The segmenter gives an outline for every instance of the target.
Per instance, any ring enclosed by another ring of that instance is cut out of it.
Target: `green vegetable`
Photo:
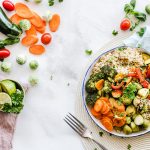
[[[32,60],[29,64],[30,69],[35,70],[37,69],[39,65],[37,61],[36,60]]]
[[[43,1],[41,0],[34,0],[35,3],[41,3]]]
[[[130,124],[131,122],[131,118],[130,117],[126,117],[126,124]]]
[[[130,3],[130,5],[134,8],[135,8],[136,2],[136,0],[131,0]]]
[[[26,63],[26,59],[27,59],[25,55],[18,55],[16,59],[16,62],[21,65],[25,64]]]
[[[8,38],[4,40],[0,40],[0,48],[3,48],[8,45],[12,45],[18,43],[19,43],[20,39],[18,38],[13,38],[15,39],[9,38]]]
[[[4,72],[10,72],[11,70],[11,66],[12,66],[10,62],[2,62],[1,65],[1,70]]]
[[[95,86],[95,82],[92,81],[94,80],[89,79],[86,83],[85,88],[88,93],[92,93],[96,91],[97,90]]]
[[[132,145],[128,144],[127,149],[130,150],[131,150],[131,146]]]
[[[126,125],[123,127],[123,132],[126,134],[131,134],[132,132],[132,128],[131,130],[130,126]]]
[[[137,12],[137,11],[133,13],[135,17],[136,18],[140,21],[145,22],[146,20],[146,14],[145,13]]]
[[[19,24],[20,28],[25,31],[30,29],[31,28],[31,24],[29,20],[25,19],[24,19],[20,21]]]
[[[37,85],[39,81],[37,77],[33,76],[30,76],[29,79],[29,83],[33,86]]]
[[[104,133],[103,132],[99,132],[99,135],[102,137]]]
[[[22,90],[21,92],[18,88],[15,93],[14,93],[10,96],[12,100],[12,105],[6,104],[4,104],[4,107],[2,109],[3,112],[10,113],[15,113],[19,114],[20,112],[23,108],[23,101],[24,95]]]
[[[85,52],[87,55],[91,55],[92,54],[92,50],[87,50],[89,49],[85,50]]]
[[[144,122],[144,120],[142,116],[141,115],[137,115],[134,120],[134,123],[137,125],[142,125]]]
[[[140,101],[141,98],[137,96],[136,98],[135,96],[135,99],[133,101],[134,106],[136,107],[140,104],[141,100]]]
[[[92,94],[88,94],[86,97],[86,102],[88,106],[94,106],[94,105],[96,101],[100,96],[96,93]]]
[[[130,117],[134,115],[135,113],[136,115],[136,110],[134,106],[132,105],[131,105],[126,108],[126,112],[127,116],[131,116]]]
[[[92,74],[90,77],[90,79],[94,82],[100,81],[99,80],[104,78],[105,74],[104,76],[104,73],[95,73],[97,74]]]
[[[118,31],[114,30],[113,29],[112,33],[115,37],[118,33]]]
[[[148,4],[147,6],[146,4],[145,11],[148,12],[146,13],[150,15],[150,4]]]
[[[124,105],[130,105],[132,103],[132,99],[128,98],[127,96],[123,95],[120,99],[121,103],[122,101]]]
[[[150,120],[144,119],[143,126],[146,130],[149,126],[150,128]]]
[[[54,4],[54,0],[48,0],[48,2],[49,6],[53,6]]]
[[[108,80],[105,80],[103,90],[105,93],[110,93],[112,91],[111,84]]]
[[[145,88],[141,88],[143,89],[138,90],[138,95],[141,96],[142,99],[145,99],[149,94],[149,89]]]
[[[127,14],[132,12],[134,8],[133,7],[133,6],[129,4],[125,4],[124,9],[124,10],[126,13]]]
[[[144,34],[146,30],[145,26],[144,28],[140,28],[140,29],[137,33],[141,38]]]
[[[6,15],[1,7],[0,8],[0,32],[1,32],[7,36],[13,38],[19,37],[22,33],[22,30],[16,25],[11,22]]]
[[[139,132],[140,128],[139,130],[139,126],[138,126],[133,122],[132,121],[130,125],[133,132]]]

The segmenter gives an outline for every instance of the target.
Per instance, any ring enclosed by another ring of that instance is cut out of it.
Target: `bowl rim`
[[[92,116],[86,103],[85,96],[85,87],[87,75],[89,74],[89,70],[90,71],[92,66],[104,55],[108,53],[113,51],[118,48],[129,48],[127,47],[132,48],[137,48],[139,47],[125,46],[118,46],[113,48],[112,48],[105,51],[98,55],[98,57],[94,56],[97,58],[93,58],[92,63],[90,63],[90,66],[89,64],[87,68],[86,66],[86,70],[83,77],[81,85],[82,89],[81,88],[81,93],[83,104],[85,108],[86,111],[92,120],[98,127],[104,131],[106,131],[108,133],[118,137],[128,138],[141,136],[145,134],[150,132],[150,128],[149,130],[144,130],[142,133],[142,131],[138,133],[137,131],[137,135],[135,134],[131,134],[127,135],[125,134],[123,135],[115,134],[109,131],[104,128],[101,127],[100,124],[98,124],[95,120],[97,119],[94,119],[94,116]],[[146,50],[142,48],[139,48],[142,50],[146,52]]]

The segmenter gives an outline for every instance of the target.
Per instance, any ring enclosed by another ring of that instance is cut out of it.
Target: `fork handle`
[[[92,139],[91,140],[95,143],[101,148],[103,149],[101,150],[108,150],[108,149],[98,142],[96,140]]]

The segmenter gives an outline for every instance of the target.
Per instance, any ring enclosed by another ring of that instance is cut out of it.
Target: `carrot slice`
[[[113,112],[109,111],[106,115],[105,113],[105,116],[111,119],[113,119],[114,115]]]
[[[103,101],[102,101],[98,99],[95,104],[94,106],[94,110],[97,112],[100,112],[103,107],[103,103],[104,105]]]
[[[101,122],[104,127],[109,131],[111,132],[113,129],[113,125],[110,119],[108,118],[107,120],[106,117],[102,119],[101,118]]]
[[[31,27],[28,31],[27,29],[26,34],[28,35],[37,35],[37,33],[35,28],[32,24]]]
[[[24,5],[26,4],[20,3],[16,3],[15,6],[16,14],[21,17],[27,19],[33,17],[33,13],[32,12],[28,7],[29,6]]]
[[[106,114],[110,111],[110,109],[107,103],[106,106],[105,110],[101,110],[101,113],[105,115]]]
[[[40,28],[44,26],[43,20],[42,19],[37,13],[33,12],[31,13],[33,13],[33,17],[29,19],[31,23],[32,24],[36,27]]]
[[[113,126],[120,127],[121,127],[126,123],[125,119],[119,120],[115,118],[113,120]]]
[[[92,115],[98,119],[100,120],[102,117],[101,113],[95,111],[93,107],[91,110]]]
[[[106,97],[101,97],[99,98],[107,103],[109,102],[109,99]]]
[[[38,40],[37,36],[33,35],[28,35],[24,37],[21,42],[22,44],[22,45],[26,46],[30,46],[38,42]]]
[[[15,24],[19,24],[20,21],[24,19],[16,14],[15,14],[11,16],[10,20]]]
[[[36,31],[37,31],[42,34],[44,33],[46,29],[44,25],[43,27],[39,28],[35,27]]]
[[[29,52],[35,55],[40,55],[44,53],[45,52],[45,48],[41,45],[31,45],[29,49]]]
[[[49,26],[51,31],[54,32],[56,32],[58,30],[60,23],[60,16],[58,14],[54,14],[52,17],[52,18],[49,22]]]
[[[104,79],[103,79],[99,80],[99,81],[95,83],[95,86],[97,90],[101,90],[103,88],[104,84]]]

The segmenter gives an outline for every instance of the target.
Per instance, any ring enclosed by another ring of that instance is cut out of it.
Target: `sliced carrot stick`
[[[26,34],[29,35],[37,35],[37,33],[35,28],[32,24],[31,27],[29,30],[26,30]]]
[[[103,101],[102,101],[98,99],[95,104],[94,106],[94,110],[97,112],[100,112],[103,107],[103,103],[104,105]]]
[[[22,45],[26,46],[30,46],[38,42],[38,40],[37,36],[33,35],[28,35],[24,37],[21,42],[22,44]]]
[[[33,17],[29,19],[32,24],[36,27],[40,28],[44,26],[43,20],[37,13],[33,12],[31,13],[33,13]]]
[[[104,79],[103,79],[99,80],[99,81],[95,83],[95,86],[97,90],[101,90],[103,88],[104,84]]]
[[[35,55],[40,55],[44,53],[45,52],[45,48],[41,45],[31,45],[29,49],[29,52]]]
[[[58,14],[54,14],[52,17],[52,18],[49,22],[49,26],[51,31],[54,32],[56,32],[58,30],[60,23],[60,16]]]
[[[37,31],[42,34],[44,33],[46,29],[44,25],[43,27],[39,28],[35,27],[36,31]]]
[[[101,122],[104,127],[109,131],[111,132],[113,129],[113,125],[110,119],[108,118],[107,120],[106,117],[102,119],[101,118]]]
[[[10,20],[15,24],[19,24],[20,21],[24,19],[16,14],[15,14],[11,16]]]
[[[28,7],[29,6],[24,5],[26,4],[20,3],[16,3],[15,6],[16,14],[21,17],[27,19],[33,17],[33,13],[32,12]]]

